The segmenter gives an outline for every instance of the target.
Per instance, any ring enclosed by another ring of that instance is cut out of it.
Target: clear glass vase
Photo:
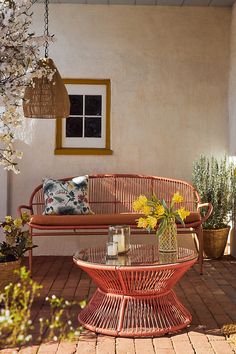
[[[177,241],[177,227],[174,219],[172,219],[168,221],[167,226],[163,233],[159,236],[159,251],[162,252],[177,252],[178,248]]]

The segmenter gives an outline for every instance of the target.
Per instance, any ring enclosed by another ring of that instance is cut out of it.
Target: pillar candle
[[[117,234],[113,236],[113,241],[118,243],[118,253],[122,253],[125,252],[126,248],[125,250],[125,235],[123,234]]]

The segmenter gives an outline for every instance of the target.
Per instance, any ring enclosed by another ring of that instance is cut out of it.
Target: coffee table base
[[[98,288],[86,308],[82,310],[78,317],[81,324],[86,328],[92,331],[108,335],[127,337],[142,337],[159,336],[168,333],[172,333],[184,328],[190,323],[192,318],[190,314],[180,302],[172,290],[157,295],[143,296],[141,295],[129,296],[107,293]]]

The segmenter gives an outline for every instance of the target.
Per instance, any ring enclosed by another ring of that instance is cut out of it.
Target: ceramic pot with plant
[[[236,182],[235,171],[235,166],[229,162],[226,156],[222,158],[208,157],[201,155],[198,161],[195,162],[193,166],[193,175],[192,177],[194,186],[197,190],[203,203],[205,202],[209,202],[213,205],[213,210],[211,215],[203,225],[204,249],[205,254],[210,258],[218,258],[223,256],[227,241],[230,228],[229,224],[232,219],[232,215]],[[201,210],[202,216],[204,216],[204,210]]]
[[[133,203],[133,207],[134,211],[144,214],[144,217],[140,217],[138,220],[138,228],[145,228],[149,231],[153,230],[157,230],[156,233],[158,237],[159,243],[159,252],[177,252],[177,231],[176,220],[184,225],[184,219],[191,213],[183,207],[176,208],[176,204],[183,202],[183,197],[177,191],[173,196],[169,206],[167,204],[164,199],[160,201],[155,195],[150,199],[143,195],[139,196]]]
[[[11,281],[14,282],[16,276],[14,274],[14,270],[20,268],[21,258],[25,252],[37,246],[33,245],[29,237],[29,231],[25,231],[24,227],[29,220],[29,216],[27,213],[23,213],[21,218],[12,218],[12,216],[6,216],[4,220],[0,223],[0,227],[1,227],[5,235],[5,241],[0,242],[0,275],[1,273],[0,282],[0,290],[2,290],[6,284],[7,284]]]

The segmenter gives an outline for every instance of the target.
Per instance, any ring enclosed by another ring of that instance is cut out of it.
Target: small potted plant
[[[14,281],[14,275],[13,271],[20,268],[21,258],[25,252],[37,246],[33,245],[29,237],[29,231],[23,231],[24,226],[29,220],[29,216],[27,213],[23,213],[21,218],[15,218],[15,219],[10,216],[6,216],[4,221],[1,222],[0,225],[5,235],[5,241],[0,242],[0,272],[1,276],[0,281],[0,290],[2,290],[6,284],[10,281]]]
[[[213,207],[213,211],[210,217],[203,225],[204,249],[205,254],[210,258],[218,258],[223,256],[230,228],[229,223],[232,219],[232,215],[234,200],[234,195],[236,183],[235,168],[233,164],[229,162],[226,156],[222,158],[208,157],[201,155],[198,161],[195,162],[193,166],[193,184],[197,190],[201,198],[202,202],[210,202]]]

